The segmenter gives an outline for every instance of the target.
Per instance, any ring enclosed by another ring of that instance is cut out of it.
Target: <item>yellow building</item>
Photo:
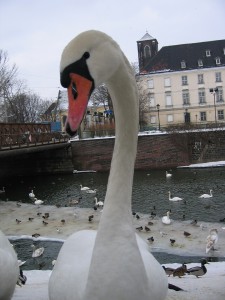
[[[139,58],[139,73],[136,78],[138,83],[148,100],[145,112],[145,120],[147,124],[157,127],[167,127],[171,125],[188,123],[195,124],[221,123],[225,122],[225,104],[224,100],[225,76],[225,40],[212,41],[206,42],[168,46],[162,48],[157,52],[156,46],[159,43],[147,33],[137,42]]]

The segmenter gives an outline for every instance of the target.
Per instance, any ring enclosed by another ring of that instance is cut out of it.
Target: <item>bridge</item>
[[[65,133],[55,131],[51,131],[51,127],[50,123],[45,124],[31,123],[22,124],[12,123],[0,123],[0,157],[10,156],[18,154],[43,151],[54,148],[56,149],[59,148],[68,147],[68,143],[69,137]]]
[[[5,185],[8,183],[7,178],[13,177],[30,176],[41,174],[72,173],[73,169],[71,150],[71,145],[69,142],[69,137],[64,133],[57,131],[51,131],[51,123],[28,123],[24,124],[10,123],[0,123],[0,182]]]

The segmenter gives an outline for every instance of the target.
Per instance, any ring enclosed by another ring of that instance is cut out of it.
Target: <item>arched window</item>
[[[151,57],[151,50],[149,46],[147,44],[144,48],[144,56],[145,58],[150,57]]]

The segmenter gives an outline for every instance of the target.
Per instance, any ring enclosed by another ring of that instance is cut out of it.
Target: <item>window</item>
[[[198,93],[199,99],[199,104],[205,104],[206,103],[205,94],[205,89],[199,89]]]
[[[201,67],[203,66],[203,62],[200,58],[198,61],[198,66]]]
[[[155,124],[156,122],[156,116],[151,116],[150,118],[150,122],[151,124]]]
[[[186,68],[186,63],[183,59],[183,61],[181,61],[181,67],[182,69]]]
[[[211,55],[211,51],[210,50],[206,50],[206,57],[210,57]]]
[[[184,76],[182,76],[182,85],[188,85],[188,80],[186,75]]]
[[[173,122],[173,115],[171,114],[169,115],[167,115],[167,122],[169,123]]]
[[[166,93],[165,96],[166,107],[167,106],[172,106],[172,98],[170,93]]]
[[[150,103],[150,107],[155,107],[155,100],[154,95],[150,95],[149,99]]]
[[[198,74],[198,84],[204,84],[204,79],[203,74]]]
[[[206,117],[206,112],[200,112],[200,121],[206,121],[207,120]]]
[[[221,82],[222,81],[221,78],[221,72],[216,72],[215,74],[215,78],[216,82]]]
[[[220,65],[221,64],[220,57],[216,57],[215,61],[216,59],[216,65]]]
[[[189,105],[190,104],[189,95],[189,91],[188,90],[184,90],[182,93],[183,103],[183,105]]]
[[[223,96],[223,92],[222,88],[218,88],[218,92],[216,94],[216,102],[223,102],[224,101]]]
[[[171,82],[170,78],[165,78],[164,81],[164,86],[166,87],[170,87],[171,86]]]
[[[146,58],[151,57],[151,50],[149,46],[147,44],[144,48],[144,57]]]
[[[218,120],[224,120],[224,110],[218,110]]]
[[[153,79],[148,79],[148,88],[154,88],[154,83]]]

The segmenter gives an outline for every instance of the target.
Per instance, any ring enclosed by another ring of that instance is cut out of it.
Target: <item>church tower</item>
[[[153,57],[157,54],[158,50],[158,43],[157,39],[153,38],[146,30],[146,33],[141,39],[137,41],[138,54],[139,68],[139,72],[141,73],[145,72],[145,67],[151,59]]]

